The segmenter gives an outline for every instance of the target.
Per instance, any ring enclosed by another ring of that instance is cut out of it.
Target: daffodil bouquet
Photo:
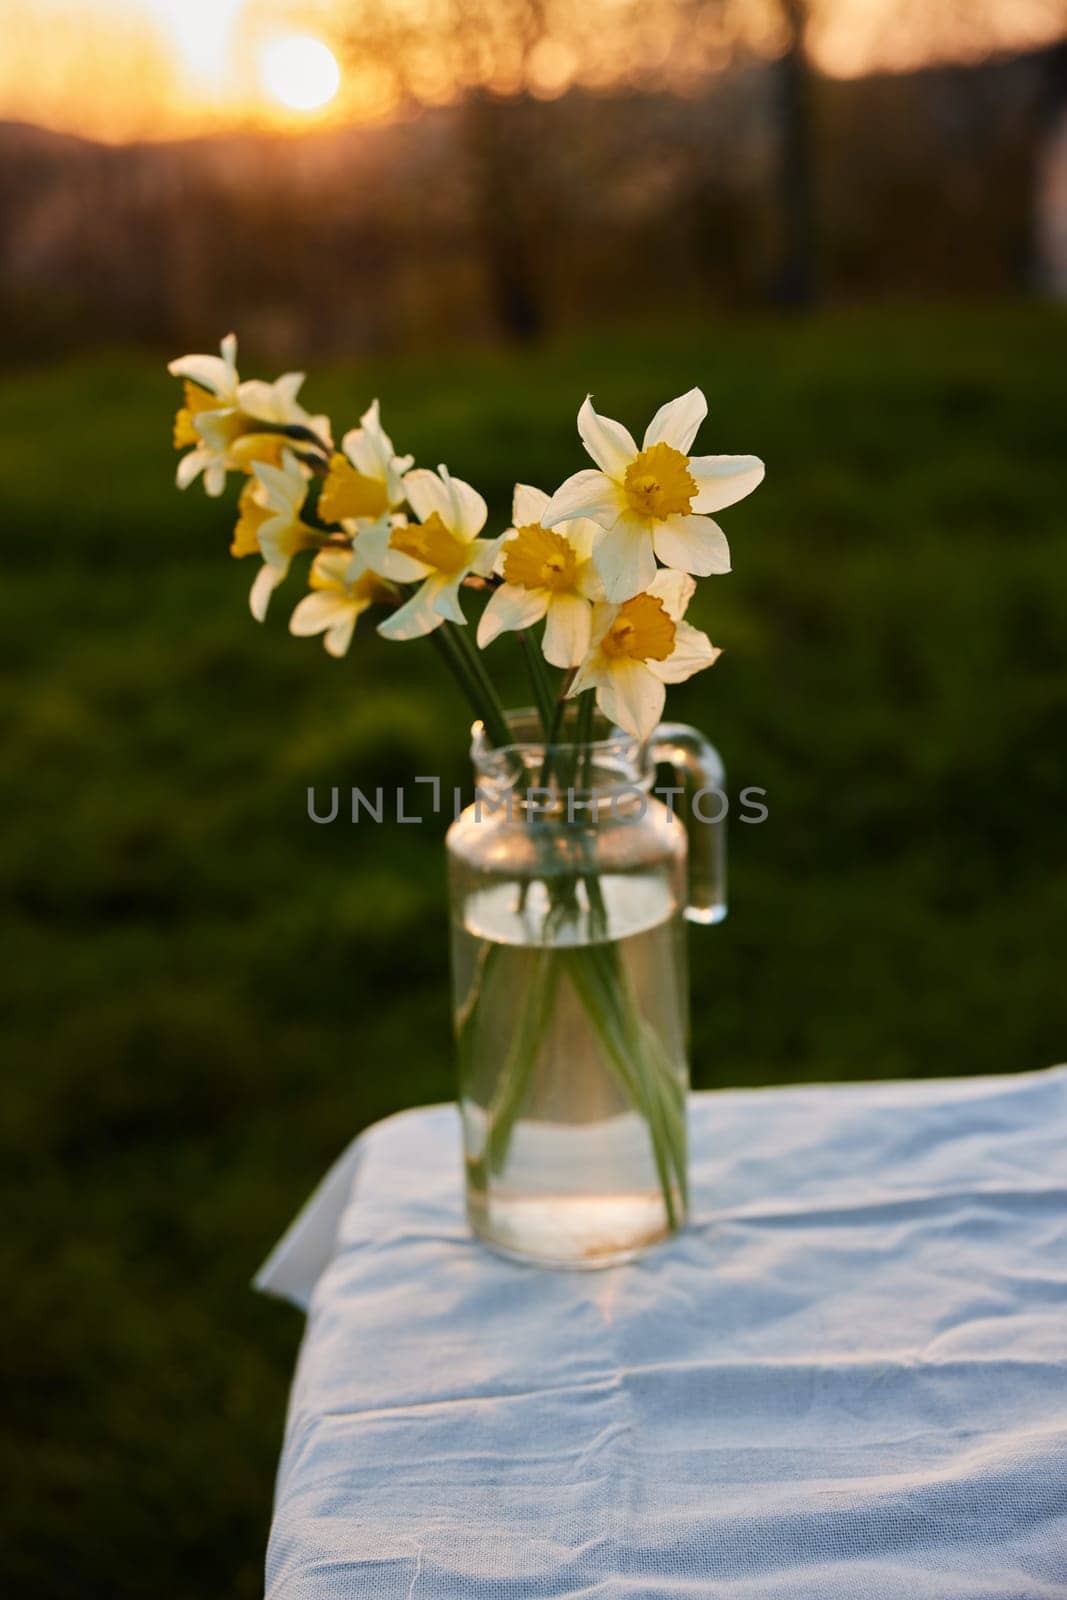
[[[303,374],[287,373],[272,383],[240,380],[233,334],[215,355],[188,355],[169,365],[185,388],[175,427],[180,489],[201,478],[208,496],[221,496],[232,472],[242,481],[231,554],[260,558],[249,606],[259,622],[298,558],[307,555],[306,590],[290,615],[291,634],[321,637],[330,656],[345,657],[363,613],[376,613],[378,633],[396,643],[430,637],[474,710],[478,798],[449,831],[456,929],[453,954],[470,1210],[477,1231],[512,1253],[560,1262],[616,1259],[679,1224],[686,1205],[684,952],[676,936],[685,905],[685,833],[649,790],[655,760],[705,765],[710,754],[691,729],[657,737],[667,687],[713,664],[720,652],[685,616],[698,579],[729,571],[727,540],[712,515],[752,492],[765,472],[756,456],[690,454],[707,405],[697,387],[659,408],[639,445],[623,425],[597,413],[588,397],[578,412],[578,433],[594,465],[569,477],[555,492],[516,484],[510,527],[487,535],[487,504],[476,489],[441,466],[432,471],[397,453],[374,400],[337,447],[330,421],[299,404]],[[535,710],[508,715],[482,655],[505,634],[517,636]],[[481,606],[472,644],[463,602]]]

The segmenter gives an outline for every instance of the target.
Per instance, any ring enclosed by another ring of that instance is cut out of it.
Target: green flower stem
[[[595,690],[591,689],[579,695],[575,738],[576,756],[576,767],[573,781],[576,787],[588,788],[590,784],[592,761],[592,741],[595,712]],[[581,777],[579,783],[578,760],[579,755],[581,762]]]
[[[685,1096],[658,1037],[642,1015],[627,974],[619,962],[617,949],[612,945],[596,947],[603,959],[602,990],[605,1003],[617,1008],[616,1026],[630,1047],[642,1097],[639,1106],[649,1123],[651,1136],[675,1171],[681,1196],[687,1198]]]
[[[618,1066],[621,1053],[630,1063],[630,1075],[626,1086],[636,1107],[648,1122],[657,1164],[662,1179],[665,1162],[674,1168],[680,1193],[687,1202],[685,1094],[658,1037],[642,1015],[629,977],[619,960],[616,946],[606,943],[585,948],[596,990],[595,998],[609,1024],[613,1059]],[[665,1191],[665,1201],[670,1212],[673,1198]]]
[[[545,788],[551,778],[553,761],[565,717],[568,700],[568,692],[574,680],[577,669],[571,668],[565,673],[553,708],[540,776],[540,787]]]
[[[466,637],[465,630],[446,621],[430,635],[460,683],[474,712],[483,723],[492,743],[498,747],[504,747],[513,741],[502,705],[480,659]]]
[[[551,730],[554,718],[555,697],[538,641],[525,630],[520,630],[517,636],[521,645],[546,744],[551,742]]]
[[[466,627],[461,627],[455,622],[445,622],[438,632],[449,635],[457,654],[469,671],[482,696],[483,711],[482,718],[486,731],[499,749],[515,742],[493,681],[485,668],[485,662],[470,641]]]
[[[431,633],[429,637],[467,700],[469,707],[477,718],[485,721],[486,711],[479,686],[471,676],[462,659],[455,650],[445,624]]]
[[[648,1079],[650,1093],[658,1098],[666,1148],[671,1157],[678,1187],[684,1205],[688,1206],[687,1139],[685,1090],[664,1055],[660,1041],[648,1024],[642,1020],[641,1037],[647,1054],[653,1063]]]
[[[490,1172],[499,1172],[504,1165],[514,1125],[521,1110],[544,1037],[545,1025],[554,1008],[559,976],[559,964],[552,951],[538,951],[534,970],[526,989],[517,1026],[488,1111],[488,1125],[485,1147],[485,1159]]]
[[[620,997],[616,973],[611,966],[605,968],[603,958],[609,946],[588,946],[566,952],[568,974],[596,1031],[607,1061],[614,1069],[627,1097],[648,1125],[653,1157],[659,1179],[668,1225],[672,1232],[679,1224],[671,1171],[684,1161],[684,1151],[674,1148],[671,1134],[663,1119],[662,1108],[651,1083],[651,1073],[640,1056],[632,1051],[631,1035],[619,1010]]]
[[[466,1063],[471,1052],[469,1041],[476,1028],[479,1017],[478,1007],[484,986],[490,979],[503,946],[482,939],[479,943],[470,985],[466,996],[455,1017],[455,1032],[461,1060]]]
[[[667,1151],[672,1157],[681,1194],[688,1202],[688,1186],[686,1166],[686,1101],[684,1087],[678,1079],[658,1035],[643,1016],[629,973],[618,957],[617,947],[613,945],[594,947],[603,952],[605,994],[618,1003],[620,1024],[625,1037],[635,1039],[635,1057],[640,1067],[652,1115],[659,1122]]]
[[[617,1079],[625,1097],[646,1124],[669,1227],[676,1229],[679,1219],[675,1193],[687,1204],[685,1094],[655,1032],[642,1015],[615,946],[606,943],[566,949],[541,949],[519,1003],[515,1027],[491,1102],[483,1158],[478,1164],[482,1182],[502,1169],[555,1005],[561,976],[567,976],[598,1040],[606,1066]],[[482,1006],[494,980],[498,947],[486,944],[484,960],[480,954],[470,989],[457,1020],[457,1039],[463,1074],[468,1074],[475,1051]]]

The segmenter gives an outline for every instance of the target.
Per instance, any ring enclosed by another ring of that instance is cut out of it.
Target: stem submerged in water
[[[540,943],[532,949],[533,961],[520,993],[496,993],[502,982],[513,981],[513,968],[498,959],[503,948],[485,940],[479,948],[470,988],[457,1015],[457,1040],[465,1081],[471,1081],[477,1058],[491,1047],[481,1032],[484,1018],[512,1017],[506,1047],[487,1106],[484,1140],[471,1166],[472,1181],[487,1189],[505,1170],[514,1129],[527,1106],[564,982],[577,999],[604,1068],[647,1128],[667,1229],[677,1230],[687,1206],[685,1089],[678,1068],[644,1011],[617,941],[609,937],[610,922],[596,856],[596,808],[582,824],[561,824],[576,836],[569,872],[553,871],[547,859],[543,873],[521,879],[519,911],[526,907],[529,890],[540,878],[548,897]],[[539,782],[589,791],[594,786],[593,742],[596,708],[593,690],[578,697],[573,742],[563,763],[556,742],[563,727],[571,673],[554,696],[535,639],[519,634],[545,740]],[[513,735],[483,667],[460,630],[445,627],[439,645],[495,745],[513,743]],[[546,845],[557,829],[545,823]]]
[[[687,1206],[685,1091],[672,1061],[643,1013],[614,941],[539,949],[523,994],[506,998],[516,1020],[488,1110],[480,1177],[487,1182],[505,1166],[514,1127],[523,1111],[563,979],[569,983],[589,1021],[603,1061],[628,1102],[647,1125],[668,1228],[677,1229]],[[463,1070],[467,1072],[476,1048],[480,1008],[486,1005],[494,974],[494,955],[503,947],[486,944],[456,1028]]]

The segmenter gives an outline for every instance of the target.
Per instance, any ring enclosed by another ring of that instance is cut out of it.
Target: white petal
[[[698,388],[693,388],[685,394],[661,407],[654,416],[645,433],[643,445],[646,449],[655,444],[662,442],[687,455],[699,428],[707,414],[707,403],[703,392]]]
[[[290,619],[289,630],[294,636],[305,637],[323,632],[339,623],[355,609],[353,602],[345,596],[335,591],[313,591],[304,597],[295,608]]]
[[[305,535],[300,525],[287,512],[271,517],[260,526],[257,533],[259,546],[265,560],[273,567],[283,573],[287,572],[292,558],[305,545]]]
[[[509,527],[495,542],[495,553],[492,571],[498,576],[503,576],[509,543],[515,539],[517,529]]]
[[[599,651],[594,649],[580,665],[568,690],[566,698],[570,699],[575,698],[589,688],[599,686],[605,672],[604,658]]]
[[[291,526],[285,518],[274,517],[261,525],[256,535],[261,554],[266,562],[283,576],[287,573],[293,552],[289,545],[288,534]]]
[[[380,427],[378,402],[376,399],[361,419],[361,426],[346,433],[342,441],[342,449],[355,469],[365,476],[388,484],[392,488],[391,471],[395,457],[392,442]]]
[[[469,571],[479,576],[487,577],[493,573],[504,536],[493,539],[475,539],[469,547]]]
[[[581,562],[588,561],[603,532],[599,524],[587,518],[579,518],[558,526],[558,531],[564,534]]]
[[[384,637],[396,641],[405,641],[424,636],[433,631],[444,622],[445,618],[435,610],[434,603],[441,585],[438,580],[429,577],[405,604],[379,624],[377,631]]]
[[[302,509],[307,490],[307,482],[290,450],[284,450],[282,454],[283,466],[278,467],[266,462],[253,462],[253,469],[256,478],[263,487],[267,504],[277,511],[294,515]]]
[[[638,453],[636,443],[626,428],[616,421],[599,415],[593,407],[591,397],[587,397],[578,414],[578,431],[590,456],[603,471],[615,479],[622,479],[627,468]]]
[[[466,625],[466,619],[459,601],[459,595],[463,574],[458,574],[454,577],[431,579],[430,583],[436,586],[433,604],[434,610],[439,617],[460,625]]]
[[[730,556],[728,544],[722,529],[708,516],[689,515],[672,517],[655,525],[654,533],[655,553],[665,565],[702,577],[730,572]]]
[[[651,673],[643,662],[623,658],[604,674],[598,688],[597,701],[600,708],[609,719],[642,740],[647,739],[661,719],[666,693],[663,683]]]
[[[197,414],[193,421],[194,428],[206,445],[218,452],[224,453],[231,442],[231,426],[236,413],[234,407],[230,406],[209,411],[203,411]]]
[[[274,386],[262,380],[248,380],[240,384],[238,391],[238,399],[240,408],[246,415],[259,421],[276,422],[281,421]]]
[[[306,374],[302,372],[292,372],[281,375],[275,382],[273,388],[276,400],[280,403],[283,412],[290,410],[294,406],[298,394],[306,378]]]
[[[465,540],[473,539],[483,529],[488,513],[486,502],[479,492],[463,480],[449,476],[446,480],[452,503],[452,514],[444,519],[447,526]]]
[[[201,448],[195,448],[179,459],[176,475],[176,484],[179,489],[186,489],[208,465],[212,459],[208,451]]]
[[[663,661],[648,661],[648,667],[662,683],[673,683],[684,681],[697,672],[713,664],[721,654],[721,649],[712,645],[707,635],[684,621],[676,624],[675,647],[670,657]]]
[[[263,623],[271,596],[278,585],[283,581],[286,574],[265,563],[260,569],[253,583],[249,598],[250,609],[255,620]]]
[[[737,456],[718,455],[714,456],[691,457],[688,470],[698,486],[691,508],[695,513],[708,513],[724,509],[745,497],[759,485],[765,474],[764,463],[758,458],[748,455]]]
[[[451,524],[453,506],[448,487],[437,474],[427,469],[415,469],[404,476],[403,483],[405,495],[420,522],[427,521],[436,512],[447,526]]]
[[[610,603],[621,603],[645,589],[655,576],[656,568],[651,528],[647,522],[624,516],[610,532],[605,533],[595,549],[593,559],[604,586],[605,597]]]
[[[171,375],[189,379],[195,384],[220,398],[231,399],[233,392],[233,370],[222,357],[206,355],[190,355],[171,362],[168,366],[168,371]]]
[[[603,527],[611,528],[623,510],[625,500],[619,485],[604,473],[587,468],[567,479],[554,493],[541,517],[542,527],[551,528],[557,524],[578,518],[591,517]]]
[[[333,448],[332,424],[328,414],[318,414],[310,417],[307,424],[311,432],[315,434],[319,440],[325,444],[328,452],[332,452]],[[405,463],[410,467],[412,457]]]
[[[533,524],[539,524],[549,504],[549,497],[544,491],[532,486],[521,484],[515,484],[512,509],[513,513],[513,523],[516,528]]]
[[[376,449],[366,430],[362,427],[348,430],[343,436],[341,442],[341,451],[356,470],[369,477],[381,477]]]
[[[684,615],[696,587],[695,580],[685,572],[669,569],[661,569],[656,573],[655,577],[648,587],[648,593],[661,600],[669,616],[677,623]]]
[[[598,644],[613,622],[619,609],[618,605],[599,600],[593,608],[591,637],[594,644]]]
[[[325,650],[335,658],[343,657],[347,652],[350,645],[356,623],[363,608],[352,605],[349,609],[348,615],[337,622],[326,631],[324,641]]]
[[[537,623],[545,614],[548,603],[547,590],[530,590],[517,585],[504,584],[493,593],[483,611],[478,625],[477,636],[478,647],[483,649],[503,632],[522,629]]]
[[[564,593],[553,597],[549,603],[543,642],[543,654],[551,665],[561,668],[570,668],[578,665],[589,650],[592,608],[589,602],[576,595]]]
[[[356,538],[353,555],[353,573],[369,569],[389,581],[402,583],[419,582],[428,576],[431,570],[426,564],[407,554],[392,547],[390,541],[394,527],[392,519],[386,516],[363,528]]]
[[[227,477],[227,469],[224,460],[213,459],[208,462],[204,472],[204,485],[207,495],[213,498],[220,497],[226,489]]]
[[[580,562],[575,572],[574,585],[576,592],[589,601],[600,601],[604,599],[604,589],[603,582],[591,558]]]

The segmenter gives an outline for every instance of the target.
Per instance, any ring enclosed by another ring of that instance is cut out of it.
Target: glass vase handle
[[[677,723],[663,723],[654,731],[648,747],[655,766],[670,766],[675,776],[672,791],[674,816],[686,827],[688,842],[688,902],[684,913],[688,921],[707,926],[721,922],[727,914],[726,885],[726,818],[728,806],[723,763],[716,749],[693,726]]]

